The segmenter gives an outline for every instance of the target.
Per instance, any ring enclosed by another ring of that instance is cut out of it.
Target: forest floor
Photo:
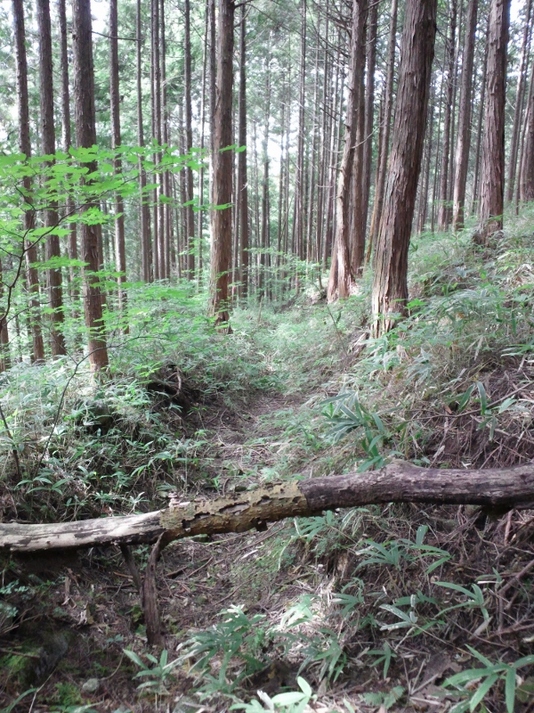
[[[62,555],[13,557],[4,563],[0,612],[0,709],[3,713],[220,712],[229,710],[343,713],[386,711],[534,711],[534,541],[534,510],[487,513],[473,507],[390,505],[342,510],[319,517],[276,523],[265,531],[181,540],[164,549],[157,571],[158,598],[166,644],[163,652],[148,649],[138,590],[121,554],[112,548]],[[366,470],[399,456],[420,465],[483,468],[527,462],[534,457],[534,324],[531,300],[534,278],[531,234],[523,236],[520,228],[498,251],[475,252],[467,243],[444,247],[434,238],[417,246],[427,256],[412,277],[413,315],[389,337],[372,341],[366,332],[365,294],[344,306],[311,305],[306,297],[288,312],[238,314],[231,342],[212,334],[195,342],[207,367],[190,367],[179,380],[189,408],[178,415],[171,399],[151,395],[151,403],[121,387],[122,420],[117,428],[77,429],[80,446],[66,445],[45,463],[49,479],[59,458],[84,458],[86,492],[95,478],[88,461],[103,469],[114,453],[112,489],[129,467],[134,476],[125,489],[148,509],[163,507],[168,491],[176,488],[189,497],[210,497],[276,480]],[[157,425],[162,443],[153,470],[138,475],[137,443],[149,452]],[[85,505],[84,516],[115,510],[103,475],[95,501]],[[47,491],[47,511],[52,522],[67,498],[58,501]],[[135,547],[133,555],[141,572],[148,558],[148,547]],[[3,494],[4,517],[15,518],[14,498]],[[40,506],[30,490],[18,517]],[[224,369],[215,373],[211,365],[219,359]]]

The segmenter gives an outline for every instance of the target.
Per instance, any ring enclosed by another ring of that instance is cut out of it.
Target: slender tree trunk
[[[524,145],[521,160],[519,187],[519,197],[521,202],[527,202],[534,201],[534,63],[531,74],[524,135]]]
[[[0,372],[4,372],[11,367],[11,359],[9,345],[9,335],[7,317],[8,319],[8,311],[6,306],[6,310],[0,314]],[[0,262],[0,301],[3,300],[5,292],[3,278],[3,269],[1,259]]]
[[[375,275],[373,284],[372,303],[375,335],[391,330],[397,314],[405,312],[408,293],[407,282],[408,250],[423,149],[428,104],[436,25],[437,0],[407,0],[405,19],[401,48],[400,73],[394,124],[393,142],[389,165],[383,214],[381,220],[375,260]]]
[[[518,73],[512,133],[510,145],[510,151],[508,167],[508,177],[506,191],[506,198],[509,203],[513,201],[515,187],[520,139],[520,134],[524,108],[527,82],[528,65],[532,33],[532,22],[533,0],[527,0],[520,63]]]
[[[162,143],[161,130],[161,75],[159,34],[160,30],[159,9],[159,0],[151,0],[151,109],[152,138],[159,147]],[[158,184],[153,191],[153,203],[152,214],[154,238],[153,243],[153,256],[154,276],[156,280],[165,278],[161,271],[163,237],[160,231],[161,226],[159,218],[160,192]],[[158,148],[154,155],[154,161],[157,165],[162,157]]]
[[[368,5],[368,0],[359,0],[360,10],[362,17],[360,25],[360,35],[358,39],[359,48],[357,54],[356,74],[358,83],[356,91],[357,100],[356,117],[356,143],[354,148],[352,186],[353,209],[351,219],[351,271],[355,278],[360,275],[363,268],[365,254],[366,220],[364,216],[364,183],[365,179],[364,158],[365,132],[365,88],[366,40]]]
[[[208,65],[209,43],[210,11],[210,0],[206,0],[205,7],[205,26],[203,48],[203,58],[201,88],[200,127],[200,146],[201,154],[203,154],[205,146],[206,100],[207,73]],[[203,239],[204,217],[204,210],[200,209],[198,213],[198,222],[197,227],[198,239],[197,280],[197,284],[200,289],[202,280],[203,264]],[[202,164],[199,170],[199,204],[202,208],[204,204],[204,195],[205,175],[204,164]]]
[[[152,267],[152,256],[150,226],[150,210],[147,202],[146,189],[147,182],[145,170],[141,158],[139,164],[139,188],[140,200],[139,219],[141,238],[141,254],[142,280],[149,283],[153,278]],[[139,146],[144,146],[143,107],[142,82],[142,47],[143,43],[142,30],[142,0],[137,0],[136,9],[136,69],[137,119],[137,138]]]
[[[300,8],[301,14],[301,39],[299,85],[299,105],[297,157],[295,171],[295,188],[293,230],[293,251],[296,256],[303,259],[304,225],[304,207],[305,179],[304,172],[305,150],[305,99],[307,56],[307,0],[301,0]]]
[[[90,0],[73,0],[73,39],[76,136],[78,147],[90,148],[96,144],[93,59],[91,13]],[[97,372],[108,366],[108,356],[103,322],[102,297],[98,281],[98,273],[100,266],[100,257],[102,253],[99,227],[83,223],[81,228],[82,246],[82,258],[85,264],[84,285],[85,294],[84,299],[85,323],[89,334],[88,340],[89,358],[92,369]],[[88,164],[89,172],[97,171],[96,164]]]
[[[484,138],[482,156],[482,170],[480,200],[478,213],[479,225],[477,240],[485,244],[491,235],[502,228],[503,223],[505,154],[504,135],[505,123],[506,79],[507,49],[511,0],[491,0],[488,46],[487,86],[486,93],[487,97],[484,121]]]
[[[210,302],[210,312],[215,318],[216,324],[224,330],[228,330],[229,310],[229,286],[232,252],[232,214],[233,152],[225,149],[232,145],[233,134],[232,125],[234,14],[235,6],[233,0],[218,0],[218,46],[216,82],[216,94],[214,118],[213,191],[213,202],[218,208],[212,212],[212,240]]]
[[[451,221],[451,207],[449,203],[449,178],[451,135],[451,131],[453,112],[453,103],[455,71],[455,56],[457,13],[457,0],[450,0],[450,29],[446,47],[447,66],[443,137],[441,152],[442,159],[441,163],[438,218],[438,229],[442,231],[447,229]]]
[[[384,121],[382,149],[379,159],[379,168],[369,235],[370,251],[377,239],[384,198],[389,152],[391,121],[393,106],[393,87],[395,71],[396,38],[397,28],[398,0],[391,0],[390,22],[388,46],[387,70],[385,92]]]
[[[271,55],[269,50],[265,59],[264,80],[266,84],[265,89],[265,105],[264,122],[262,144],[262,160],[263,168],[262,185],[261,208],[261,228],[260,243],[261,247],[260,254],[260,269],[263,275],[264,295],[268,294],[270,287],[268,283],[268,278],[270,263],[270,256],[268,252],[270,245],[270,202],[269,179],[269,166],[270,162],[268,149],[269,141],[269,126],[271,107]]]
[[[344,145],[338,181],[336,203],[336,234],[329,279],[327,296],[329,301],[339,298],[343,299],[349,296],[354,277],[351,267],[351,241],[350,237],[351,219],[351,207],[350,194],[352,174],[354,165],[354,154],[357,135],[359,102],[361,83],[363,44],[362,40],[365,17],[365,0],[353,0],[352,9],[350,56],[350,68],[348,82],[348,99],[346,112]]]
[[[40,318],[39,283],[37,269],[33,266],[38,260],[37,248],[31,233],[35,225],[35,213],[31,203],[31,179],[28,175],[23,180],[25,209],[24,216],[24,228],[25,234],[24,247],[26,262],[26,278],[30,298],[29,302],[30,312],[29,324],[32,336],[32,362],[44,361],[44,346],[41,329]],[[30,131],[26,45],[23,0],[13,0],[13,9],[14,29],[16,48],[19,138],[20,150],[28,159],[31,155]]]
[[[118,34],[118,23],[117,0],[110,0],[109,30],[110,38],[110,100],[112,131],[111,140],[113,149],[117,150],[121,145],[120,104]],[[117,194],[115,200],[115,262],[118,275],[118,290],[119,308],[123,333],[129,333],[128,323],[126,314],[127,302],[127,296],[123,286],[126,280],[126,258],[124,212],[124,202],[121,195]],[[113,159],[115,175],[120,175],[122,171],[122,161],[117,151]]]
[[[489,14],[486,21],[485,39],[481,77],[480,101],[478,114],[476,134],[477,139],[476,143],[474,181],[473,182],[473,195],[472,199],[471,212],[474,213],[478,206],[480,189],[481,157],[481,152],[483,133],[482,127],[483,127],[485,107],[487,67],[488,53],[489,23]]]
[[[460,96],[459,122],[455,156],[455,169],[453,207],[453,220],[454,230],[461,230],[464,226],[464,213],[470,145],[472,105],[472,88],[474,57],[475,39],[477,23],[478,0],[470,0],[469,2],[464,43]]]
[[[248,207],[247,144],[247,97],[246,74],[246,6],[242,4],[241,11],[240,42],[239,77],[238,142],[241,150],[238,155],[237,199],[238,205],[240,249],[239,257],[240,265],[240,296],[244,299],[248,298],[249,262],[249,224]]]
[[[189,155],[193,145],[192,130],[192,100],[191,96],[192,70],[191,47],[190,18],[190,0],[185,0],[184,5],[184,95],[186,151]],[[188,279],[194,279],[195,265],[194,247],[195,237],[195,219],[192,202],[194,197],[193,190],[193,173],[189,165],[186,169],[186,217],[186,246],[188,257]]]
[[[69,70],[69,63],[66,12],[65,0],[58,0],[58,14],[60,29],[60,47],[61,83],[62,129],[63,134],[62,138],[63,149],[68,152],[72,145]],[[68,254],[70,260],[78,260],[77,223],[70,222],[69,227]],[[73,304],[77,306],[79,299],[79,290],[75,280],[75,270],[71,267],[69,271],[70,281],[70,294]],[[73,199],[70,195],[67,200],[66,209],[68,217],[75,213],[75,207]]]
[[[369,7],[368,30],[366,61],[365,124],[363,151],[362,203],[362,225],[365,232],[367,230],[372,169],[374,117],[375,87],[375,79],[377,48],[378,18],[378,3],[373,1]]]
[[[39,33],[40,107],[42,150],[45,155],[54,155],[56,151],[55,134],[52,52],[50,11],[49,0],[37,0],[37,16]],[[49,304],[51,311],[51,337],[50,344],[53,357],[67,354],[63,332],[64,317],[63,306],[61,269],[56,268],[47,270]],[[59,220],[57,203],[53,202],[45,212],[44,219],[44,225],[50,230],[46,238],[46,259],[51,260],[60,257],[60,247],[57,229]],[[48,162],[47,166],[51,166],[53,162]]]
[[[168,198],[170,193],[170,172],[166,170],[159,173],[159,187],[160,200],[158,214],[159,225],[158,232],[161,236],[161,250],[160,254],[161,262],[160,272],[164,279],[170,279],[170,250],[172,229],[171,208]],[[170,142],[168,118],[167,95],[166,58],[166,29],[165,6],[164,0],[159,1],[159,39],[160,81],[159,120],[160,124],[159,129],[160,143],[168,146]]]

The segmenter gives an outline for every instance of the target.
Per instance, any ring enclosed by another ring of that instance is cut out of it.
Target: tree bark
[[[407,279],[408,251],[424,142],[436,26],[437,0],[408,0],[401,47],[400,74],[394,125],[393,142],[388,171],[388,177],[385,194],[386,200],[381,220],[375,259],[375,274],[372,293],[373,329],[375,334],[385,333],[394,326],[396,314],[405,312],[408,295]]]
[[[34,524],[0,523],[0,550],[25,552],[55,549],[82,548],[104,545],[153,543],[159,540],[162,547],[175,540],[202,534],[217,534],[265,528],[267,523],[291,517],[311,517],[327,510],[393,502],[406,502],[460,505],[469,504],[498,508],[531,507],[534,500],[534,467],[532,463],[508,468],[483,470],[423,468],[401,461],[395,461],[377,471],[316,478],[286,483],[274,483],[253,491],[233,494],[210,501],[178,502],[178,496],[172,496],[170,508],[144,514],[94,519],[56,524]]]
[[[67,35],[66,0],[58,0],[58,15],[60,30],[60,49],[61,83],[62,133],[63,150],[68,152],[72,145],[70,93],[68,40]],[[70,260],[78,260],[77,224],[72,221],[69,225],[68,254]],[[69,272],[71,301],[75,305],[79,304],[79,293],[74,268],[70,268]],[[68,217],[75,213],[75,207],[73,199],[70,195],[65,206]]]
[[[91,13],[90,0],[73,0],[73,38],[76,135],[78,147],[89,148],[96,144],[95,109],[94,100],[94,80]],[[89,360],[93,371],[98,372],[108,366],[108,356],[102,316],[102,296],[98,281],[98,272],[100,268],[101,240],[100,226],[90,225],[83,223],[81,228],[82,246],[82,258],[85,264],[84,285],[84,302],[85,324],[88,331],[88,340]],[[89,173],[97,170],[96,163],[88,164]]]
[[[383,115],[382,148],[378,158],[379,164],[371,222],[369,233],[369,241],[368,252],[371,257],[376,242],[383,208],[385,186],[387,174],[387,166],[389,155],[389,149],[391,125],[391,119],[393,108],[393,89],[395,70],[396,36],[397,28],[398,0],[391,0],[391,9],[389,33],[387,69],[385,92],[385,103]]]
[[[464,226],[464,214],[471,132],[473,67],[474,63],[474,53],[478,6],[478,0],[470,0],[467,15],[462,64],[462,70],[460,94],[459,120],[455,156],[455,169],[453,203],[453,226],[456,231],[461,230]]]
[[[526,6],[520,64],[518,72],[512,134],[510,145],[508,169],[508,177],[506,191],[507,202],[512,203],[516,183],[517,163],[519,151],[521,127],[524,107],[527,82],[528,65],[530,50],[532,30],[532,25],[531,21],[533,6],[533,0],[528,0]]]
[[[456,32],[457,18],[457,0],[450,0],[449,8],[450,12],[450,31],[446,45],[447,67],[446,90],[444,112],[444,119],[443,138],[441,152],[442,159],[440,177],[438,223],[438,229],[442,231],[447,230],[451,222],[452,213],[449,201],[449,173],[451,153],[451,141],[454,105],[455,63]]]
[[[505,123],[506,80],[507,48],[511,0],[491,0],[489,26],[487,70],[486,75],[486,100],[484,120],[484,137],[483,141],[480,198],[478,213],[479,227],[476,236],[477,241],[485,245],[492,234],[502,229],[503,221],[505,157],[505,145],[504,141]]]
[[[519,187],[519,197],[521,202],[529,202],[534,200],[534,65],[533,63],[530,85],[525,125],[523,154],[521,158],[521,165]]]
[[[353,0],[352,7],[350,56],[350,69],[348,81],[348,98],[346,111],[344,144],[338,180],[336,203],[336,234],[333,250],[327,293],[328,300],[343,299],[349,297],[354,278],[351,260],[351,196],[350,192],[354,165],[354,156],[358,125],[362,79],[364,52],[363,38],[366,9],[366,0]],[[356,186],[356,190],[360,190],[360,186]]]
[[[246,75],[246,6],[242,4],[241,14],[239,74],[238,141],[241,150],[238,156],[237,196],[239,234],[239,247],[240,283],[239,294],[244,300],[248,297],[249,265],[249,222],[248,209],[247,142],[247,98]]]
[[[49,0],[37,0],[37,15],[39,34],[39,65],[40,109],[42,150],[45,155],[53,156],[56,151],[54,112],[54,102],[51,27]],[[47,270],[49,304],[51,311],[51,348],[52,356],[58,356],[67,354],[63,332],[64,317],[63,306],[61,269],[53,268]],[[60,257],[60,242],[56,231],[58,224],[58,205],[53,201],[45,212],[44,225],[51,230],[46,236],[46,259],[49,260]],[[51,166],[54,161],[49,161],[46,165]]]
[[[120,175],[122,171],[122,161],[117,151],[121,144],[120,103],[119,68],[118,27],[118,17],[117,0],[110,0],[109,7],[110,63],[110,101],[112,132],[111,139],[112,147],[116,152],[113,159],[114,171],[116,175]],[[117,279],[118,285],[118,299],[122,330],[125,335],[129,333],[127,314],[127,296],[123,286],[126,280],[126,261],[124,203],[122,196],[117,194],[115,200],[115,259],[116,269],[119,274]]]
[[[153,280],[152,263],[152,251],[150,229],[150,209],[147,203],[146,190],[146,173],[143,167],[142,159],[139,159],[139,187],[140,201],[139,216],[141,243],[141,268],[143,281],[148,282]],[[142,34],[141,0],[137,0],[136,9],[136,78],[137,112],[137,138],[139,146],[144,146],[143,107],[142,82],[142,45],[143,41]]]
[[[232,210],[231,206],[233,189],[233,151],[228,149],[233,143],[232,112],[233,78],[234,18],[235,5],[233,0],[218,0],[218,42],[215,109],[213,122],[214,130],[213,163],[213,203],[218,208],[212,211],[212,240],[210,302],[210,312],[218,326],[227,330],[229,318],[229,288],[232,253]]]
[[[37,270],[34,266],[38,259],[36,244],[32,240],[31,232],[35,226],[35,212],[31,204],[31,179],[28,175],[23,180],[25,210],[24,215],[24,250],[26,262],[26,280],[30,295],[29,304],[30,312],[29,321],[32,338],[32,362],[44,361],[44,346],[41,329],[40,318],[39,283]],[[16,54],[17,76],[18,112],[19,144],[20,150],[28,159],[31,155],[30,128],[28,90],[28,78],[23,0],[13,0],[13,14]]]
[[[185,0],[184,7],[184,101],[186,152],[190,153],[193,145],[192,132],[192,97],[191,92],[192,74],[190,18],[190,0]],[[186,175],[186,226],[187,272],[188,279],[193,280],[195,269],[194,243],[195,237],[195,219],[192,202],[194,197],[193,190],[193,171],[188,165],[185,169]]]

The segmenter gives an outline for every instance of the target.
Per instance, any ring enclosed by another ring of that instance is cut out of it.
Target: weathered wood
[[[161,537],[161,548],[175,540],[201,534],[216,534],[266,528],[267,523],[291,517],[313,516],[327,510],[391,502],[414,502],[442,504],[468,504],[505,507],[527,506],[534,501],[534,463],[507,468],[482,470],[421,468],[402,461],[395,461],[376,471],[271,484],[255,490],[233,494],[212,500],[180,502],[174,497],[167,509],[145,514],[105,518],[58,524],[36,524],[0,523],[0,549],[11,551],[33,551],[53,549],[80,548],[110,544],[154,543]]]

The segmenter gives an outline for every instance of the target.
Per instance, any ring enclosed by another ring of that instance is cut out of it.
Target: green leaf
[[[477,690],[473,695],[470,700],[470,711],[473,712],[477,707],[484,699],[489,691],[493,686],[498,679],[498,675],[494,674],[489,676],[488,676],[486,680],[481,684]]]
[[[516,668],[509,668],[506,674],[505,681],[505,697],[506,705],[508,713],[514,713],[515,703],[516,679]]]

